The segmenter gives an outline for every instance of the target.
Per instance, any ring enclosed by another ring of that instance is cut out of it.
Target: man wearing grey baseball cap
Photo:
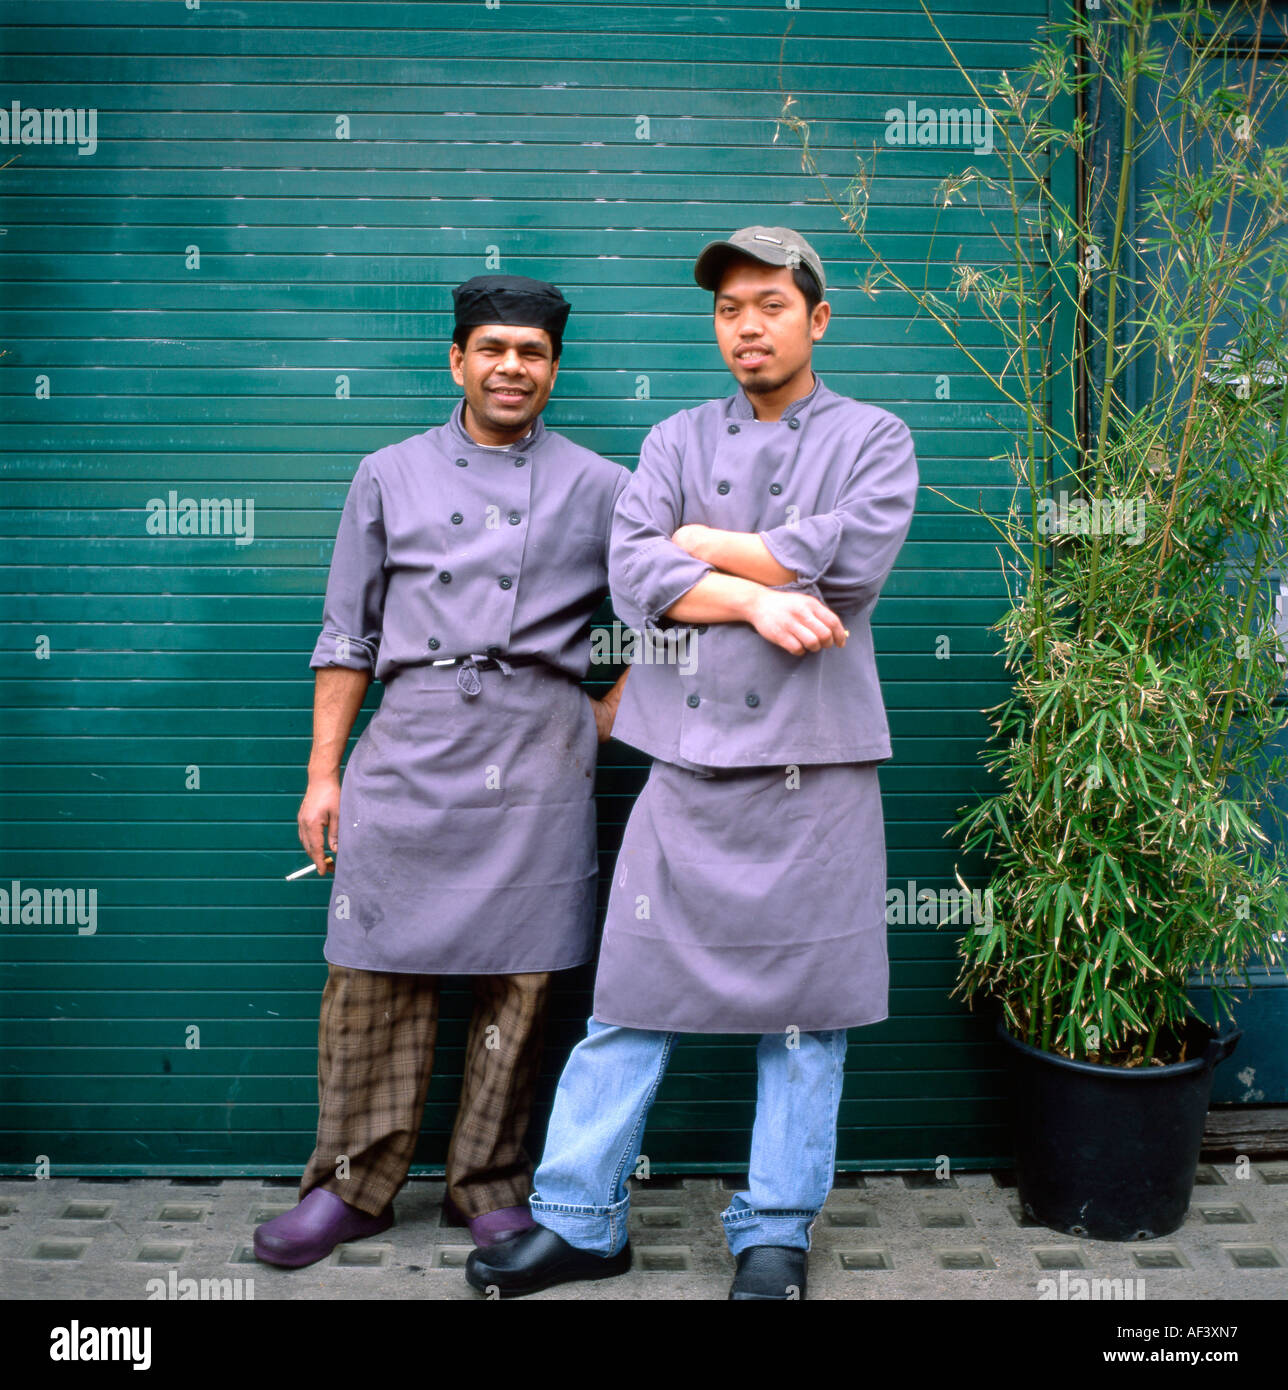
[[[715,341],[738,386],[735,394],[681,411],[653,426],[615,510],[609,558],[610,592],[619,617],[644,633],[692,628],[697,660],[635,662],[613,734],[654,758],[647,784],[632,809],[614,872],[588,1029],[564,1067],[529,1205],[538,1227],[468,1258],[470,1285],[515,1296],[568,1280],[607,1277],[630,1268],[627,1181],[639,1162],[646,1119],[678,1034],[757,1034],[758,1089],[747,1185],[720,1216],[735,1265],[731,1299],[803,1298],[812,1228],[832,1185],[847,1030],[888,1018],[884,829],[877,766],[892,755],[870,629],[871,611],[910,527],[919,476],[910,431],[894,414],[833,392],[812,370],[812,351],[830,323],[823,264],[803,236],[789,228],[753,226],[704,247],[693,269],[696,282],[714,294]]]

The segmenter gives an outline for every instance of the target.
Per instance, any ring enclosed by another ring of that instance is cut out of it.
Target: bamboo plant
[[[1213,13],[1201,0],[1176,0],[1163,16],[1150,0],[1103,0],[1041,30],[1026,68],[982,91],[953,53],[953,64],[996,131],[994,161],[947,177],[935,190],[936,234],[987,225],[998,253],[984,263],[953,262],[945,285],[932,286],[931,252],[919,284],[868,229],[878,149],[833,193],[790,93],[779,116],[869,262],[861,287],[872,296],[892,290],[933,319],[998,395],[1014,482],[1006,512],[933,491],[996,530],[1008,594],[996,630],[1011,682],[1008,699],[986,711],[995,734],[983,754],[993,783],[949,831],[987,864],[993,925],[963,934],[955,994],[998,1001],[1011,1034],[1043,1050],[1088,1061],[1142,1066],[1183,1060],[1193,981],[1207,981],[1217,1013],[1231,1016],[1231,981],[1247,984],[1250,961],[1283,968],[1287,895],[1274,789],[1285,780],[1285,758],[1273,750],[1285,720],[1285,652],[1274,621],[1274,589],[1288,567],[1282,519],[1288,515],[1288,193],[1285,146],[1269,140],[1266,121],[1288,92],[1255,61],[1269,38],[1264,0]],[[992,355],[977,348],[981,318],[1005,349]],[[1070,197],[1051,172],[1071,160]]]

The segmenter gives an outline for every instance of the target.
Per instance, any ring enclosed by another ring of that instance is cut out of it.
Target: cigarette
[[[315,865],[311,863],[306,866],[285,876],[286,881],[298,879],[309,874],[317,871]],[[323,862],[329,867],[334,867],[334,859],[328,855]]]

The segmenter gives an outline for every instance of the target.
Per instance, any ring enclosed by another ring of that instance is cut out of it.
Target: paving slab
[[[1012,1174],[1005,1171],[961,1173],[943,1182],[926,1172],[840,1174],[815,1229],[807,1295],[813,1300],[1034,1300],[1087,1297],[1141,1300],[1288,1298],[1288,1161],[1202,1164],[1189,1214],[1178,1232],[1156,1240],[1118,1243],[1075,1238],[1030,1223],[1020,1210]],[[11,1300],[145,1299],[161,1296],[290,1299],[477,1299],[461,1273],[472,1246],[465,1229],[443,1224],[443,1179],[411,1179],[395,1201],[396,1225],[376,1238],[344,1245],[319,1264],[289,1272],[257,1262],[250,1248],[254,1225],[296,1204],[296,1179],[0,1178],[0,1297]],[[537,1300],[726,1300],[733,1267],[718,1217],[733,1192],[746,1187],[743,1175],[703,1175],[632,1180],[631,1236],[635,1267],[617,1279],[565,1285],[530,1296]]]

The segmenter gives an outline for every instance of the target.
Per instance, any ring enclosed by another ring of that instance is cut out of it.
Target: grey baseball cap
[[[747,256],[773,266],[804,266],[814,275],[821,293],[826,291],[826,284],[821,260],[805,238],[792,229],[781,227],[748,226],[733,232],[728,239],[708,243],[699,254],[694,266],[694,278],[698,285],[715,292],[727,260],[735,253]]]

